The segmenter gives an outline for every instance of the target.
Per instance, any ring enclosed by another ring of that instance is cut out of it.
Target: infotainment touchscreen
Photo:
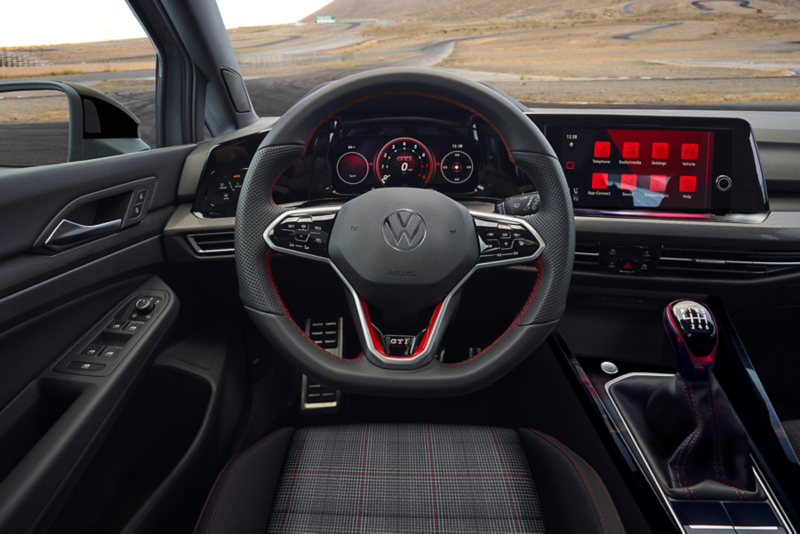
[[[563,127],[559,129],[556,147],[571,191],[573,203],[576,207],[627,209],[706,210],[710,209],[714,146],[714,131],[688,130],[576,128]]]

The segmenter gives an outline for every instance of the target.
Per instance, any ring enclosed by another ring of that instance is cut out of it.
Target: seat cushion
[[[200,516],[195,532],[214,533],[261,534],[265,532],[361,532],[488,532],[613,534],[625,532],[622,522],[605,485],[591,466],[554,438],[526,428],[518,432],[504,428],[437,425],[372,425],[328,426],[277,430],[230,460],[217,479]]]
[[[785,430],[787,438],[788,438],[794,450],[798,457],[800,457],[800,420],[791,420],[787,421],[783,421],[782,424]]]
[[[289,449],[268,525],[268,532],[441,532],[512,532],[545,533],[545,524],[535,484],[517,432],[502,428],[434,425],[354,425],[350,426],[312,427],[296,432]]]

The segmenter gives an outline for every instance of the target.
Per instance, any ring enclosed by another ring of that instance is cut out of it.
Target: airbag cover
[[[336,218],[329,242],[329,253],[333,262],[361,297],[381,309],[399,312],[417,312],[439,303],[475,265],[479,255],[478,242],[472,217],[464,206],[435,191],[422,189],[391,188],[373,190],[354,199],[344,205]]]

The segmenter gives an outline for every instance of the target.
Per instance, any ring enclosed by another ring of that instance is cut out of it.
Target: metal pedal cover
[[[342,317],[335,320],[322,321],[306,320],[305,333],[313,342],[333,355],[340,358],[343,350],[343,338],[344,322]],[[323,410],[327,412],[333,410],[338,410],[341,399],[341,392],[319,383],[303,374],[301,392],[301,411]]]

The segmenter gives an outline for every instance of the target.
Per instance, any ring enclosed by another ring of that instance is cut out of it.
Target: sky
[[[26,0],[11,1],[3,0],[4,4],[0,18],[0,47],[30,46],[126,39],[146,36],[124,0]],[[298,20],[328,4],[332,0],[217,0],[226,28],[290,23]]]

